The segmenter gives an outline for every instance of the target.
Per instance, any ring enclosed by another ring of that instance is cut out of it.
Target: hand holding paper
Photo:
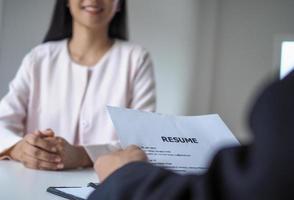
[[[218,115],[212,115],[188,117],[179,117],[139,111],[121,108],[108,107],[108,109],[112,119],[123,148],[133,144],[138,146],[144,150],[147,155],[150,162],[154,164],[174,171],[180,173],[199,173],[203,172],[207,169],[213,155],[220,149],[226,147],[239,145],[239,143],[223,122]]]
[[[127,164],[131,162],[142,161],[146,161],[148,160],[146,154],[139,147],[132,145],[123,150],[118,151],[108,154],[99,157],[95,163],[95,169],[100,181],[101,182],[102,182],[111,174],[118,169]]]

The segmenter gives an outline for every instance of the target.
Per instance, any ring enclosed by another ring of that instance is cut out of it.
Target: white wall
[[[141,44],[147,48],[151,53],[155,63],[157,79],[158,99],[158,111],[164,113],[188,114],[189,110],[188,105],[192,89],[194,84],[191,84],[195,79],[197,61],[198,25],[199,21],[198,19],[199,1],[197,0],[136,0],[129,0],[129,16],[132,40]]]
[[[211,111],[220,113],[235,133],[242,139],[247,139],[246,135],[247,131],[245,125],[247,114],[247,107],[252,97],[265,79],[273,73],[274,66],[276,63],[274,53],[278,53],[275,49],[275,40],[277,36],[294,33],[294,14],[293,10],[294,6],[294,0],[222,0],[220,6],[220,15],[218,21],[218,30],[216,48],[215,68],[214,79],[212,94],[212,104]]]
[[[3,4],[3,9],[1,13],[3,18],[2,28],[0,42],[1,40],[0,51],[0,98],[7,92],[8,88],[8,83],[14,76],[25,54],[33,47],[41,42],[44,37],[48,27],[54,2],[54,0],[27,0],[23,1],[15,0],[0,0]]]
[[[2,28],[3,17],[3,0],[0,0],[0,49],[1,49],[2,35],[3,26]],[[0,59],[1,57],[1,51],[0,52]],[[1,85],[0,87],[1,89]]]
[[[277,44],[277,36],[281,42],[281,35],[294,33],[293,17],[294,0],[180,0],[131,0],[130,10],[131,28],[131,35],[134,40],[146,46],[153,54],[156,66],[158,90],[158,112],[181,114],[194,114],[219,113],[239,139],[246,141],[250,138],[246,126],[248,108],[256,91],[260,89],[262,83],[275,73],[279,48]]]
[[[188,114],[197,115],[213,113],[211,108],[212,100],[212,94],[215,63],[215,57],[216,55],[215,46],[217,42],[217,38],[218,32],[217,28],[220,11],[219,10],[220,0],[199,0],[199,9],[194,12],[198,12],[197,18],[198,22],[198,44],[194,44],[197,48],[194,56],[196,59],[193,67],[195,72],[192,81],[190,82],[191,88],[187,106]]]

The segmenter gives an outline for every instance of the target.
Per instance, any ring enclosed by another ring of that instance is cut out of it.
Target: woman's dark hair
[[[68,0],[56,0],[54,11],[49,29],[43,41],[43,43],[50,41],[54,41],[61,40],[67,38],[71,38],[72,36],[72,17],[68,6]],[[127,4],[126,0],[119,0],[120,8],[119,12],[116,13],[110,24],[109,29],[109,37],[111,38],[115,38],[124,40],[128,40],[128,35],[127,12]]]

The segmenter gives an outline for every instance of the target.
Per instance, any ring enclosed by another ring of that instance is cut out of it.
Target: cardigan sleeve
[[[29,53],[23,60],[20,68],[17,73],[15,77],[11,82],[9,86],[9,90],[0,103],[0,159],[5,158],[5,152],[19,141],[20,141],[24,133],[26,116],[27,114],[27,107],[29,99],[30,91],[30,86],[31,76],[29,70],[33,63],[32,60],[32,53]]]
[[[137,69],[135,73],[133,84],[132,93],[132,97],[130,105],[130,108],[134,109],[147,111],[154,112],[156,108],[156,94],[155,79],[154,72],[153,63],[150,56],[147,52],[143,51],[141,54],[140,58],[138,60]]]

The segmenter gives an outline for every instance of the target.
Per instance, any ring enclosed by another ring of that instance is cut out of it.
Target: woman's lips
[[[103,12],[103,8],[95,5],[89,5],[85,6],[82,6],[82,9],[91,14],[95,14],[93,15],[98,14],[102,12]]]

